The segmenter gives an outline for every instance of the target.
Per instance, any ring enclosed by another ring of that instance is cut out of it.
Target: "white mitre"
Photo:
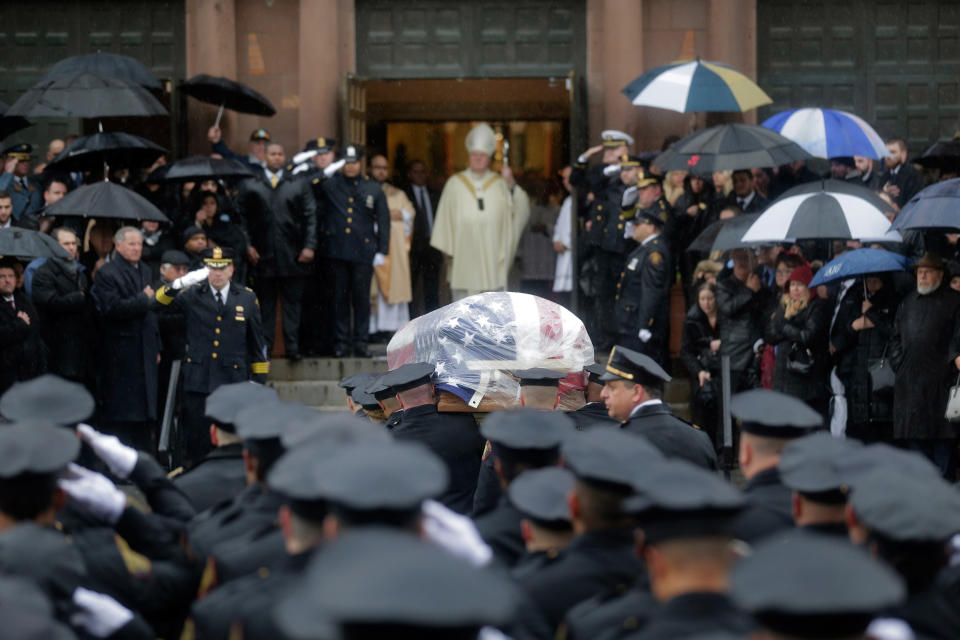
[[[497,143],[495,133],[491,127],[485,123],[481,123],[472,129],[468,134],[465,142],[468,153],[476,151],[481,151],[492,156],[496,149]]]

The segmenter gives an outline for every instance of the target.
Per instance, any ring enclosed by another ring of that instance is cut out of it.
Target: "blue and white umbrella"
[[[871,248],[862,248],[844,253],[827,263],[818,271],[810,285],[812,287],[838,280],[844,280],[850,278],[877,273],[903,271],[909,268],[912,262],[910,258],[894,252]]]
[[[848,112],[816,108],[803,108],[781,112],[766,120],[761,125],[777,132],[801,146],[813,156],[827,158],[862,156],[879,160],[889,155],[884,141],[869,124],[859,117]]]
[[[655,68],[638,77],[622,90],[634,105],[657,107],[682,113],[701,112],[744,112],[772,102],[771,98],[749,78],[733,68],[722,63],[697,60],[674,63]]]

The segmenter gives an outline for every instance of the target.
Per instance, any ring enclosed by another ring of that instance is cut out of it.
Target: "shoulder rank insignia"
[[[649,255],[649,262],[655,266],[659,266],[661,263],[663,258],[661,253],[655,251]]]
[[[312,182],[314,184],[316,184],[320,182],[320,178],[314,178]]]

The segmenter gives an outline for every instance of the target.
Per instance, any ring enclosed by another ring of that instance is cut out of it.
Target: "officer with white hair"
[[[527,193],[516,184],[512,171],[505,165],[498,174],[490,170],[490,163],[497,146],[496,134],[488,124],[482,123],[472,129],[465,140],[469,155],[469,168],[450,177],[443,190],[436,213],[431,245],[453,259],[447,272],[454,300],[485,291],[505,290],[507,284],[507,273],[514,259],[519,239],[530,215],[530,205]]]

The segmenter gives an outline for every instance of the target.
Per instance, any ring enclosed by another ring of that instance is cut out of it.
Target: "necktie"
[[[16,308],[15,303],[13,299],[9,299],[11,300],[8,300],[8,303],[12,309],[16,310]]]
[[[276,174],[271,174],[270,183],[271,181],[271,187],[275,189],[278,183],[279,179],[278,175]]]
[[[215,295],[217,302],[218,313],[222,312],[224,305],[222,296],[221,291],[217,290]]]

